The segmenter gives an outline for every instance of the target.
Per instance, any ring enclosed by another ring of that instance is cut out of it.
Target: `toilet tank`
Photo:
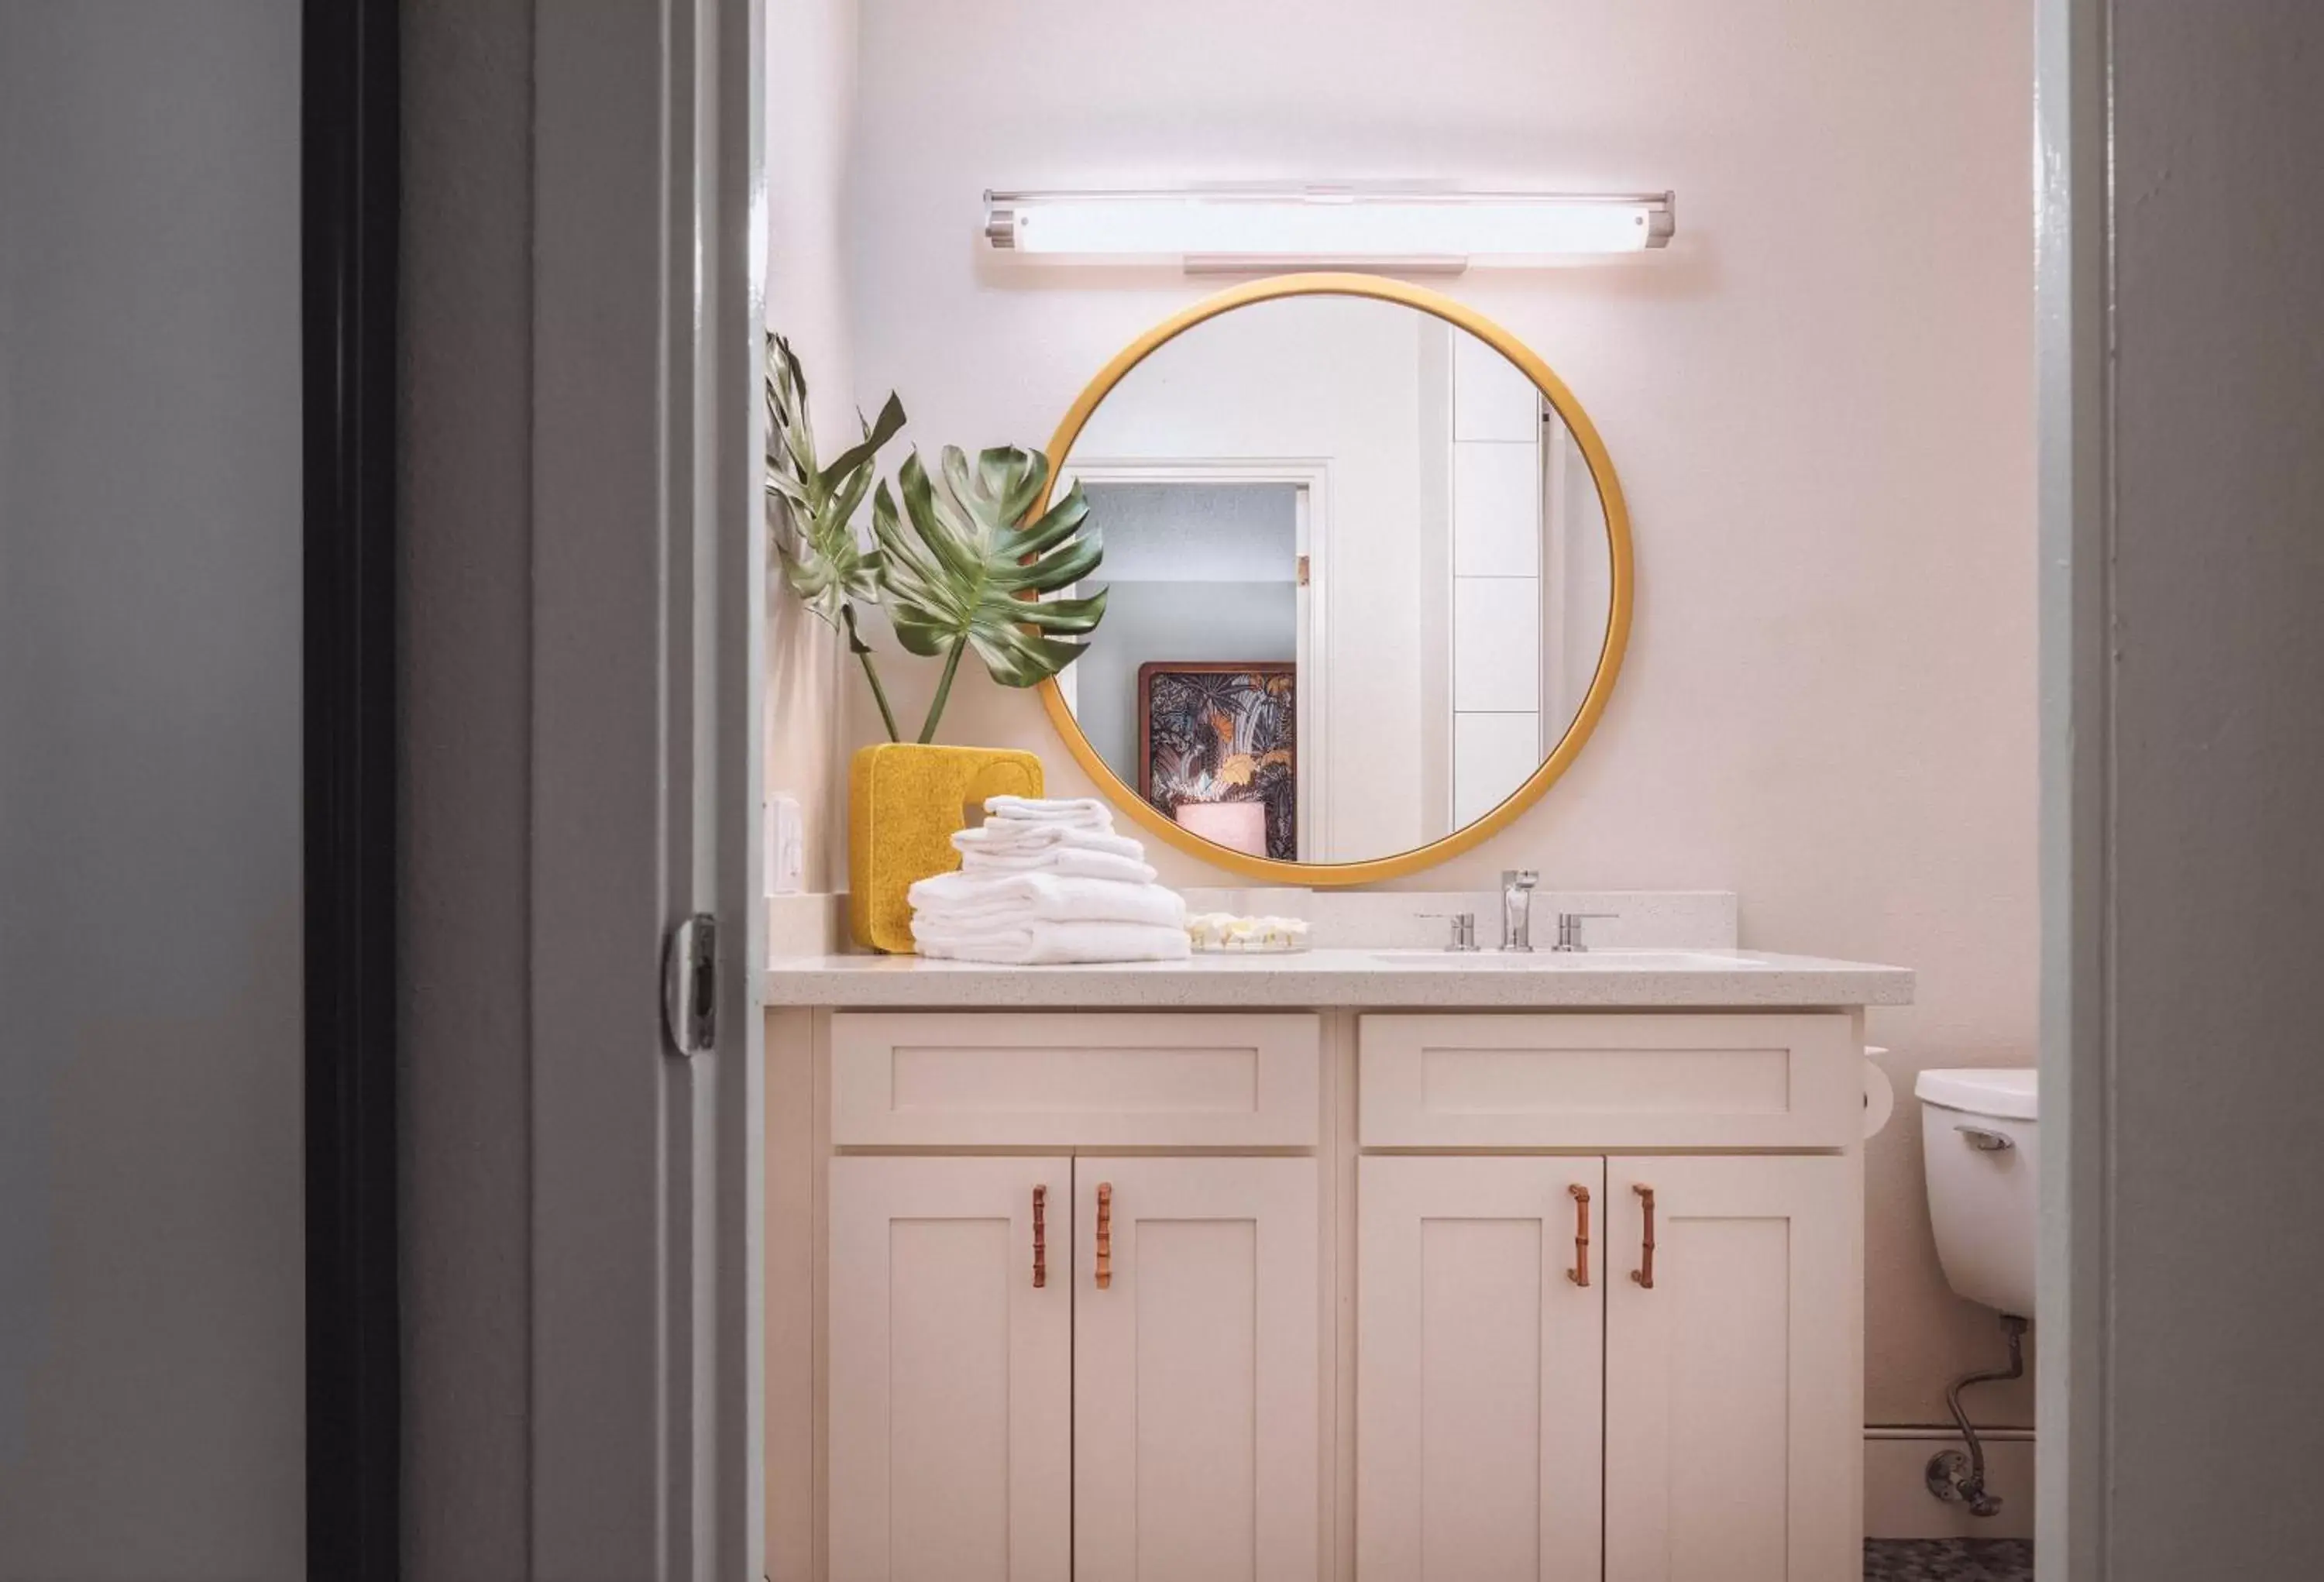
[[[1956,1292],[1989,1307],[2032,1320],[2035,1316],[2035,1251],[2039,1166],[2038,1107],[2034,1070],[2028,1069],[1930,1069],[1920,1073],[1914,1091],[1922,1105],[1925,1173],[1932,1231],[1945,1275]]]

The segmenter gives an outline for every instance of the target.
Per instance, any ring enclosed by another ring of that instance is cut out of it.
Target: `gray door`
[[[302,1167],[300,34],[298,0],[182,0],[167,5],[12,0],[0,6],[0,1578],[293,1578],[305,1570]]]

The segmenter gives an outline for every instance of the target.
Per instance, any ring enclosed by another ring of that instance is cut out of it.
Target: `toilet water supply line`
[[[1928,1488],[1937,1498],[1950,1503],[1966,1503],[1973,1515],[1987,1518],[1997,1513],[2004,1501],[1985,1488],[1986,1463],[1982,1443],[1961,1402],[1964,1390],[1979,1383],[2019,1379],[2024,1373],[2021,1342],[2028,1326],[2027,1319],[2004,1313],[2000,1320],[2009,1353],[2006,1369],[1969,1373],[1946,1389],[1947,1404],[1969,1451],[1966,1457],[1959,1450],[1944,1450],[1932,1457],[1923,1470]]]

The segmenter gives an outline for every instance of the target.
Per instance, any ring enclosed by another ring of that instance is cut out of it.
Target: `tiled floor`
[[[2034,1576],[2033,1544],[2023,1540],[1971,1539],[1917,1540],[1877,1540],[1867,1541],[1864,1574],[1868,1582],[2032,1582]]]

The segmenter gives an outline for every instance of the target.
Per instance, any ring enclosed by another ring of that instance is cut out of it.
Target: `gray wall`
[[[303,1573],[299,204],[298,0],[9,0],[0,6],[0,1578],[155,1581],[288,1578]]]
[[[406,0],[403,8],[401,538],[404,893],[401,939],[406,1575],[414,1582],[454,1582],[530,1576],[530,1355],[528,929],[530,776],[532,0]]]
[[[1103,580],[1288,581],[1294,574],[1300,487],[1291,483],[1140,482],[1093,482],[1083,485],[1089,505],[1089,523],[1104,534]]]
[[[2324,1506],[2313,1491],[2324,1445],[2324,1279],[2315,1253],[2324,1217],[2324,1046],[2313,992],[2324,958],[2324,105],[2314,79],[2324,52],[2324,10],[2309,0],[2112,0],[2115,376],[2111,430],[2112,543],[2097,547],[2109,576],[2111,661],[2094,678],[2112,752],[2095,821],[2109,857],[2102,927],[2112,953],[2087,968],[2103,986],[2107,1095],[2100,1148],[2073,1215],[2107,1252],[2103,1408],[2076,1398],[2074,1412],[2110,1450],[2107,1479],[2090,1494],[2104,1532],[2075,1534],[2089,1575],[2126,1582],[2312,1576],[2324,1551]]]

